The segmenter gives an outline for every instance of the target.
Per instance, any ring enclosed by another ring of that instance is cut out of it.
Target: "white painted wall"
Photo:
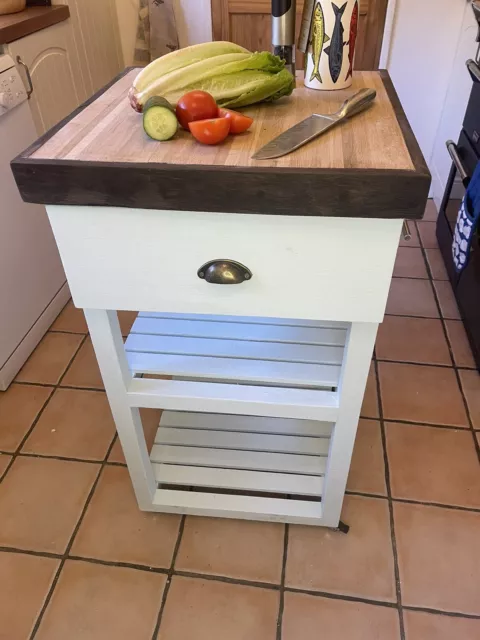
[[[450,165],[449,158],[444,146],[445,140],[450,137],[457,139],[472,84],[465,67],[465,60],[473,55],[475,48],[475,22],[470,3],[463,0],[390,0],[389,12],[391,21],[386,31],[382,56],[382,62],[389,72],[410,123],[434,178],[433,191],[434,196],[443,191]]]
[[[475,40],[477,33],[477,23],[472,11],[467,7],[461,28],[459,40],[441,116],[435,139],[431,160],[433,183],[433,192],[437,207],[439,207],[451,166],[451,160],[445,146],[446,140],[451,139],[457,141],[464,117],[466,107],[472,88],[472,80],[465,66],[466,60],[475,56],[478,45]],[[461,184],[457,197],[463,196]]]
[[[211,15],[211,5],[210,0],[174,0],[174,7],[180,43],[182,47],[189,45],[212,40]],[[115,0],[116,2],[122,47],[125,65],[132,65],[138,14],[138,0]]]

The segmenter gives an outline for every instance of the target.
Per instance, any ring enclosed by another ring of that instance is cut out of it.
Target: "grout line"
[[[276,640],[282,640],[282,627],[284,608],[284,603],[286,568],[287,558],[288,554],[289,534],[289,525],[287,522],[284,526],[284,545],[282,563],[281,578],[280,587],[279,610],[277,621],[277,625]]]
[[[476,614],[472,614],[439,610],[434,609],[427,607],[413,606],[409,605],[405,605],[404,609],[413,611],[424,612],[430,613],[438,615],[444,615],[450,617],[469,619],[480,620],[480,615]]]
[[[133,563],[117,561],[112,561],[96,558],[91,558],[83,556],[70,555],[68,557],[69,560],[79,561],[106,566],[113,567],[127,568],[150,573],[156,573],[164,575],[168,573],[168,569],[160,567],[155,567]]]
[[[50,328],[47,333],[55,333],[71,335],[84,335],[84,336],[88,334],[88,330],[86,331],[74,331],[68,330],[52,329]]]
[[[422,243],[422,254],[426,263],[428,273],[430,277],[433,293],[439,314],[444,335],[450,354],[453,363],[452,367],[454,370],[458,386],[462,399],[467,418],[470,431],[472,435],[474,445],[479,463],[480,463],[480,445],[477,440],[467,400],[461,381],[459,370],[455,364],[454,351],[451,343],[446,324],[447,319],[443,317],[439,297],[436,288],[433,283],[433,277],[427,257],[425,248]]]
[[[37,633],[49,604],[51,600],[65,563],[68,558],[76,536],[80,528],[96,489],[98,485],[108,458],[115,442],[115,436],[113,436],[97,475],[93,483],[77,522],[63,555],[58,568],[44,602],[36,621],[31,634],[28,640],[33,640]],[[64,375],[69,368],[68,366]]]
[[[302,594],[330,599],[341,600],[391,608],[398,608],[398,603],[343,594],[292,587],[284,587],[284,592]],[[280,585],[245,580],[222,576],[174,570],[172,575],[212,581],[277,591],[281,589]],[[86,557],[69,555],[67,559],[106,566],[121,567],[153,573],[168,575],[172,569],[158,568],[153,568],[146,565],[141,565],[112,561],[108,561]],[[403,609],[460,618],[475,619],[480,619],[480,614],[471,614],[410,605],[403,605]],[[4,547],[0,547],[0,552],[17,553],[62,560],[62,555],[52,553]]]
[[[447,346],[448,346],[453,363],[449,364],[429,363],[431,362],[421,361],[398,360],[392,359],[375,357],[378,361],[396,364],[406,364],[414,366],[424,366],[440,368],[451,368],[456,369],[462,371],[476,371],[476,368],[474,367],[459,366],[455,364],[452,350],[449,343],[447,341]],[[412,316],[388,316],[393,317],[412,318]],[[430,320],[433,318],[425,318],[424,319]],[[436,320],[440,320],[441,321],[438,317]],[[413,319],[419,319],[418,317]]]
[[[398,609],[398,604],[395,602],[391,602],[348,595],[349,594],[340,594],[329,592],[318,591],[286,586],[285,591],[291,593],[295,593],[336,600],[348,601],[391,608]]]
[[[219,582],[241,586],[246,586],[254,588],[258,588],[276,591],[280,591],[280,586],[273,583],[267,583],[256,581],[251,581],[244,579],[211,574],[206,574],[179,570],[175,570],[173,575],[180,577],[199,579],[209,581]]]
[[[480,508],[468,507],[457,505],[438,503],[405,498],[398,498],[392,497],[392,501],[394,502],[432,507],[453,510],[475,513],[480,513]],[[376,494],[372,494],[361,492],[347,490],[345,494],[376,499],[388,499],[388,496],[384,496]]]
[[[62,559],[62,555],[50,552],[30,550],[31,549],[24,549],[4,546],[0,546],[0,553],[16,553],[26,555],[30,555],[38,557],[43,557],[57,559]]]
[[[418,421],[418,422],[401,419],[384,418],[384,422],[389,423],[396,423],[414,427],[414,426],[427,427],[442,429],[454,430],[459,431],[457,430],[468,432],[469,430],[469,426],[451,425],[444,425],[432,423],[422,422]],[[379,421],[379,417],[368,416],[366,415],[361,415],[360,419],[366,420],[370,420]]]
[[[386,441],[386,437],[385,426],[383,416],[383,408],[378,367],[378,363],[375,359],[374,363],[376,378],[379,417],[385,470],[385,476],[390,522],[391,540],[394,564],[394,570],[397,600],[397,606],[399,619],[400,635],[401,640],[405,640],[405,631],[402,606],[401,581],[400,576],[397,547],[395,532],[395,527],[390,478],[390,473]]]
[[[27,382],[19,381],[15,381],[14,384],[29,386],[39,387],[50,388],[56,389],[57,388],[69,390],[82,391],[89,391],[101,393],[105,393],[105,390],[101,388],[69,385],[54,385],[45,383]]]
[[[159,631],[163,616],[169,591],[174,573],[174,569],[181,542],[183,535],[186,519],[186,515],[182,515],[180,522],[178,534],[174,550],[173,552],[171,564],[167,574],[168,575],[164,589],[160,606],[156,622],[152,636],[152,640],[154,640],[158,637]]]
[[[397,360],[386,358],[382,358],[376,357],[377,361],[386,363],[395,364],[414,366],[430,367],[437,368],[445,369],[449,369],[456,368],[451,364],[445,364],[415,361],[405,360]]]
[[[87,459],[56,455],[44,454],[37,453],[31,452],[19,452],[16,457],[22,457],[44,459],[66,461],[100,465],[102,463],[102,459]]]

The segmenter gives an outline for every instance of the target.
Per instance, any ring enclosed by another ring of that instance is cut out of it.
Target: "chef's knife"
[[[285,155],[297,149],[330,129],[344,120],[353,116],[363,110],[373,102],[376,96],[376,91],[372,89],[362,89],[345,101],[341,107],[337,112],[330,115],[326,115],[314,114],[287,130],[258,150],[251,158],[258,160],[263,160],[277,158]]]

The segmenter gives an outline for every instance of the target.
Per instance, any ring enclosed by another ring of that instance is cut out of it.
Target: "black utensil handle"
[[[291,0],[272,0],[272,44],[275,48],[280,46],[287,47],[293,47],[295,40],[295,2]],[[292,62],[286,58],[293,57],[287,52],[286,56],[280,55],[288,63]]]
[[[272,15],[277,18],[283,16],[288,12],[292,5],[292,0],[272,0]]]

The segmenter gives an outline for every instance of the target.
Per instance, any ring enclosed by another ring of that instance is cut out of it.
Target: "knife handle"
[[[360,112],[372,103],[376,96],[376,92],[374,89],[366,88],[359,91],[350,98],[345,101],[336,115],[341,119],[350,117]]]

